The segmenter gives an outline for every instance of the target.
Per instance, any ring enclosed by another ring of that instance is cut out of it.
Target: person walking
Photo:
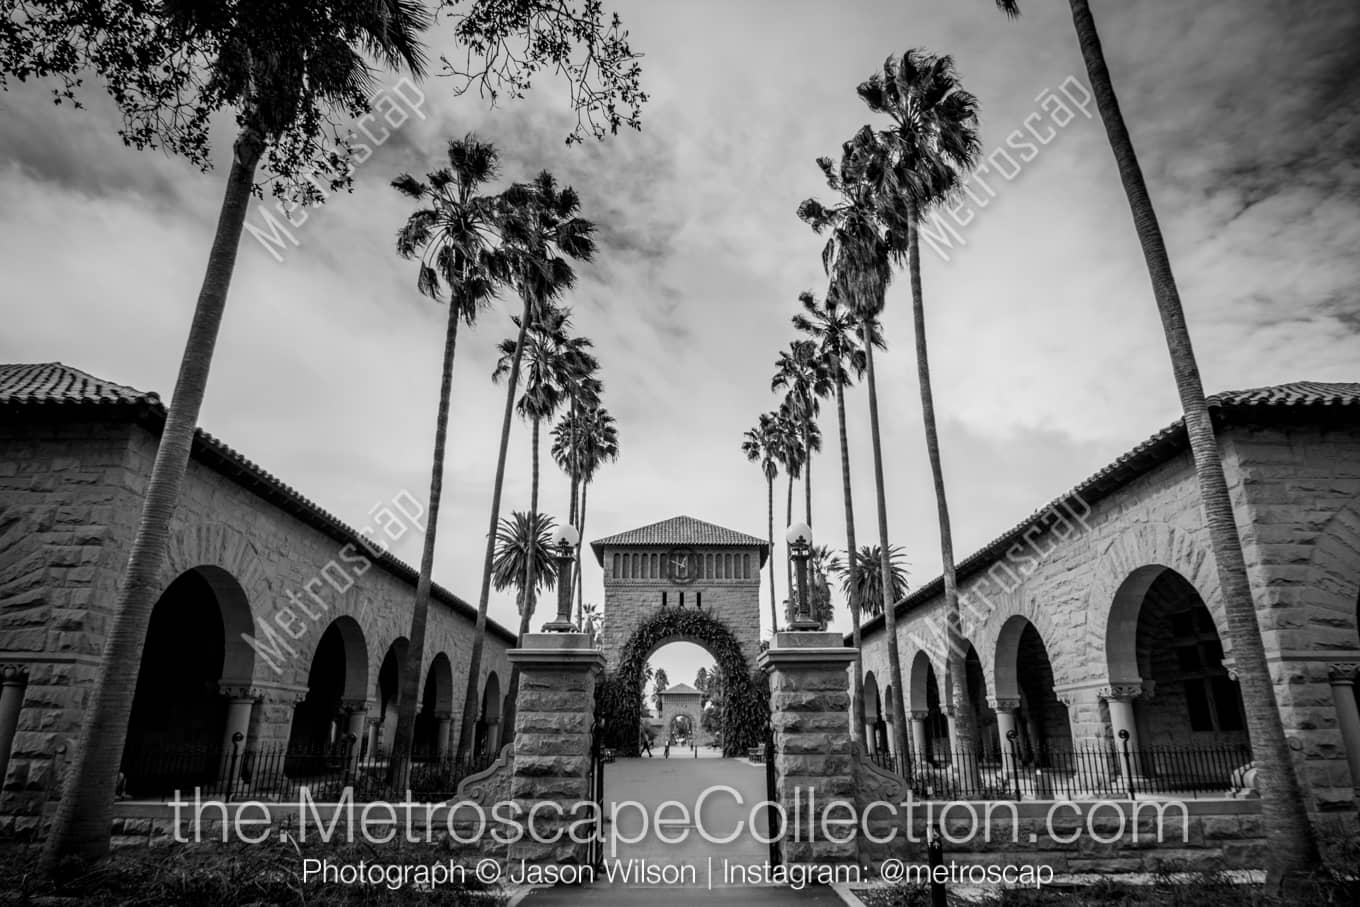
[[[650,759],[654,755],[652,751],[651,739],[645,730],[640,730],[640,752],[644,752]]]

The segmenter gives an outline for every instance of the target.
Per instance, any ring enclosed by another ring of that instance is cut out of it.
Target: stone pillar
[[[452,725],[452,713],[440,710],[434,714],[437,721],[436,741],[437,747],[437,757],[441,762],[449,758],[451,745]]]
[[[509,847],[509,861],[543,865],[585,864],[589,845],[573,842],[569,833],[572,824],[585,816],[577,805],[589,801],[591,790],[591,749],[596,682],[606,663],[599,649],[590,648],[586,633],[542,633],[524,635],[522,647],[508,652],[509,661],[520,670],[515,714],[513,771],[510,783],[510,797],[516,801],[522,818],[544,801],[557,803],[559,810],[539,808],[534,826]]]
[[[347,716],[345,732],[346,738],[353,737],[352,749],[348,752],[349,769],[352,773],[357,771],[364,748],[367,718],[367,700],[353,700],[344,703]]]
[[[911,721],[911,733],[912,745],[915,749],[916,760],[922,764],[926,763],[930,754],[930,744],[927,738],[926,722],[929,712],[917,710],[908,713]]]
[[[1360,717],[1354,690],[1357,668],[1355,664],[1334,664],[1329,667],[1329,679],[1340,732],[1350,772],[1355,798],[1360,801]],[[5,742],[0,737],[0,745]]]
[[[500,731],[501,717],[499,715],[486,719],[485,726],[485,733],[486,749],[488,754],[493,756],[498,752],[501,745],[501,736]]]
[[[855,803],[855,768],[847,709],[850,695],[846,667],[856,658],[853,650],[844,647],[841,637],[833,632],[777,632],[772,646],[760,656],[759,664],[771,674],[771,724],[773,729],[777,796],[787,818],[781,845],[785,864],[857,863],[859,842],[852,829],[830,824],[831,841],[822,827],[823,816],[832,822],[850,817],[853,811],[840,806],[827,812],[833,802]]]
[[[944,708],[944,712],[946,719],[948,744],[950,751],[950,760],[952,762],[959,749],[956,721],[953,707],[949,706]]]
[[[27,668],[19,665],[7,665],[0,669],[0,739],[0,789],[3,789],[4,782],[28,677]]]
[[[367,727],[367,735],[366,758],[371,760],[376,757],[379,743],[379,737],[380,719],[375,717],[366,719]]]
[[[1019,767],[1016,760],[1017,744],[1012,738],[1013,733],[1017,731],[1016,711],[1019,707],[1019,698],[1001,698],[991,697],[988,704],[995,712],[997,720],[997,727],[1002,760],[1003,772],[1008,781],[1018,785]]]
[[[222,741],[221,761],[218,773],[219,781],[229,794],[232,785],[240,778],[244,764],[254,704],[263,697],[259,691],[246,687],[227,687],[223,691],[227,701],[227,712]]]
[[[1138,754],[1140,746],[1133,701],[1142,692],[1141,685],[1120,685],[1102,689],[1099,694],[1107,703],[1114,746],[1116,751],[1120,774],[1126,783],[1143,776]],[[1127,732],[1127,740],[1122,737],[1121,732]],[[1124,756],[1127,747],[1128,757]]]

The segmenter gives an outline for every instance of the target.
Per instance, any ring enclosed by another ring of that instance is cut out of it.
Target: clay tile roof
[[[158,435],[167,413],[159,395],[105,380],[59,362],[25,364],[0,364],[0,408],[7,407],[103,407],[151,427]],[[356,543],[366,551],[373,543],[286,483],[199,427],[194,434],[193,457],[218,473],[338,541]],[[389,552],[383,552],[375,559],[392,574],[413,585],[418,581],[418,571]],[[436,582],[431,588],[436,598],[473,621],[477,616],[477,610]],[[517,636],[507,628],[488,619],[489,631],[508,643],[517,642]]]
[[[1316,405],[1360,406],[1360,382],[1317,382],[1301,381],[1279,385],[1222,393],[1209,398],[1209,406]]]
[[[134,388],[98,378],[78,369],[56,362],[28,364],[0,364],[0,403],[53,403],[140,404],[159,405],[160,400],[157,394],[143,392]]]
[[[605,547],[640,546],[656,546],[663,547],[692,546],[757,548],[760,552],[762,566],[768,553],[769,545],[767,541],[691,517],[682,515],[594,541],[591,546],[599,563],[603,566],[603,551]]]
[[[679,695],[694,695],[703,696],[701,692],[693,687],[683,683],[679,683],[668,687],[660,692],[660,695],[676,694]]]

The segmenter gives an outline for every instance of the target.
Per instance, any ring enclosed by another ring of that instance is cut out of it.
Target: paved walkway
[[[606,816],[617,814],[617,822],[607,829],[603,868],[593,885],[535,890],[523,900],[524,907],[552,907],[581,904],[656,907],[701,903],[738,904],[748,907],[785,904],[836,905],[843,903],[834,892],[817,886],[797,890],[761,882],[769,859],[765,810],[752,808],[766,799],[765,768],[742,760],[718,758],[716,751],[672,749],[670,759],[663,758],[658,747],[655,757],[621,759],[605,767]],[[667,826],[658,831],[650,821],[668,800],[684,806],[668,806],[659,813]],[[709,792],[697,817],[694,810],[704,792]]]

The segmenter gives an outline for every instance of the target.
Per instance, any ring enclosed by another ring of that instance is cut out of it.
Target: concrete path
[[[768,835],[764,807],[755,808],[766,799],[765,767],[741,760],[720,758],[715,751],[672,750],[670,759],[663,758],[659,747],[654,757],[621,759],[605,767],[605,816],[616,815],[616,821],[607,827],[603,869],[591,885],[533,890],[522,902],[525,907],[550,907],[579,904],[657,906],[705,903],[757,905],[796,904],[838,905],[844,902],[833,891],[818,886],[800,889],[768,884],[769,845],[762,840]],[[658,830],[652,820],[660,817],[666,826]]]

